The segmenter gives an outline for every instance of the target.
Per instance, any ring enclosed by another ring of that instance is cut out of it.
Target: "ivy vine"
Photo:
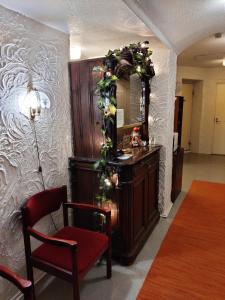
[[[102,126],[101,130],[103,137],[103,144],[101,145],[100,158],[95,164],[95,168],[99,173],[99,193],[96,198],[100,202],[110,201],[110,194],[112,190],[118,183],[118,177],[116,173],[108,163],[113,149],[113,144],[109,129],[111,125],[114,125],[116,114],[116,82],[126,74],[137,74],[142,81],[150,80],[155,74],[153,65],[151,60],[152,50],[148,47],[149,41],[142,42],[144,43],[131,44],[128,46],[113,50],[109,50],[103,62],[103,67],[94,67],[94,71],[99,72],[103,72],[103,77],[97,84],[97,88],[96,90],[99,96],[97,104],[102,114]]]

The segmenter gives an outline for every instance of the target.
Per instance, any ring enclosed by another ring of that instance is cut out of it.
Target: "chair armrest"
[[[58,247],[74,249],[77,248],[77,242],[72,240],[61,239],[53,237],[51,237],[42,233],[41,233],[34,229],[30,227],[27,228],[27,229],[30,235],[38,240],[43,241],[41,242],[47,243],[54,246],[58,246]]]
[[[111,210],[109,209],[104,209],[97,207],[93,205],[88,204],[69,202],[65,202],[67,203],[63,203],[64,207],[68,209],[69,208],[71,208],[75,210],[79,210],[96,213],[96,212],[104,215],[105,216],[106,224],[106,231],[107,235],[111,235]]]
[[[93,205],[88,204],[69,202],[63,203],[65,204],[63,205],[69,208],[84,210],[84,211],[97,212],[102,214],[106,216],[111,214],[111,211],[108,209],[103,209]]]
[[[7,267],[0,265],[0,276],[1,276],[11,282],[15,285],[16,285],[19,290],[24,293],[26,293],[29,289],[31,290],[32,285],[31,281],[25,279],[18,275],[14,272],[7,268]]]

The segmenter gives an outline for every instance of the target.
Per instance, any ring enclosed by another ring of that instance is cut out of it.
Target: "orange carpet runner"
[[[143,286],[137,298],[139,300],[225,300],[225,184],[198,181],[194,181],[165,238],[146,278]]]

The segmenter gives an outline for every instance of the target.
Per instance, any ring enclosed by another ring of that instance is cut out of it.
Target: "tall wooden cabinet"
[[[121,161],[112,157],[110,164],[118,174],[119,178],[119,183],[112,196],[112,203],[105,204],[111,208],[113,229],[112,238],[113,255],[123,264],[131,264],[134,260],[151,232],[159,220],[158,201],[158,183],[159,161],[160,146],[151,147],[147,146],[132,149],[133,156],[129,160]],[[72,112],[74,147],[74,155],[69,160],[69,165],[72,196],[73,201],[89,203],[96,203],[95,197],[98,191],[98,182],[97,171],[92,167],[99,156],[99,152],[102,141],[100,129],[101,123],[101,117],[96,102],[97,98],[94,92],[96,87],[96,83],[100,78],[101,74],[93,72],[93,67],[102,63],[101,59],[92,60],[70,63],[71,89]]]
[[[173,152],[173,159],[172,180],[172,185],[171,198],[172,202],[174,202],[180,193],[182,188],[182,182],[183,164],[184,150],[181,146],[182,126],[183,110],[183,106],[184,98],[180,96],[177,96],[175,101],[174,122],[174,132],[178,132],[178,145],[177,149]]]
[[[93,59],[70,63],[69,68],[70,72],[71,92],[71,104],[72,118],[73,140],[73,151],[75,156],[94,158],[98,158],[101,144],[102,143],[101,124],[101,115],[96,103],[98,97],[95,92],[96,88],[96,84],[100,79],[102,74],[93,71],[93,66],[102,66],[102,59]]]

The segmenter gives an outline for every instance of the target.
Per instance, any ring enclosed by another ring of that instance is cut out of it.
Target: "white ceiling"
[[[71,45],[82,44],[82,57],[94,57],[106,54],[109,48],[115,48],[128,43],[138,41],[142,41],[153,35],[152,31],[132,12],[122,0],[36,0],[0,0],[0,4],[10,9],[14,10],[34,19],[49,26],[57,29],[71,35]]]
[[[82,47],[83,57],[93,57],[105,54],[109,48],[115,48],[130,42],[144,40],[153,35],[159,37],[164,44],[174,49],[177,54],[184,52],[179,59],[179,63],[184,64],[190,63],[193,65],[212,66],[214,58],[212,55],[213,51],[216,55],[223,50],[223,40],[217,41],[211,38],[207,38],[217,32],[225,32],[225,0],[38,0],[0,0],[0,4],[10,9],[17,11],[43,23],[62,31],[71,34],[71,38],[72,44],[81,43]],[[189,47],[199,41],[192,49]],[[209,62],[206,62],[208,56]]]
[[[225,58],[225,33],[224,33],[221,38],[217,38],[213,35],[202,40],[198,42],[181,53],[178,57],[178,65],[186,66],[209,67],[223,67],[222,63]]]
[[[129,7],[143,20],[147,23],[149,20],[156,28],[161,35],[173,48],[177,54],[181,53],[182,51],[196,42],[217,32],[225,32],[225,0],[124,0]],[[151,27],[154,32],[154,27]]]

